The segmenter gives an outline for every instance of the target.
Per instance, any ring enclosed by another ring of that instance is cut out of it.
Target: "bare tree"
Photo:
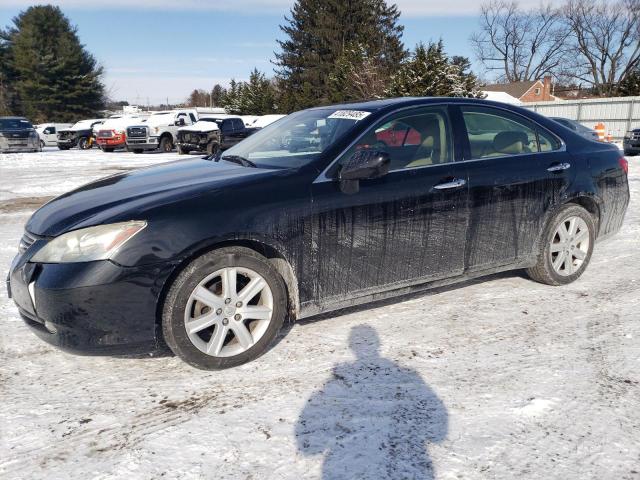
[[[535,80],[549,74],[555,75],[559,71],[567,51],[567,41],[569,30],[563,21],[562,10],[542,3],[539,8],[531,10],[522,10],[518,3],[501,0],[492,0],[481,6],[481,20],[480,31],[471,36],[471,42],[477,57],[487,71],[499,80],[509,82]]]
[[[565,76],[577,82],[584,82],[589,85],[600,95],[615,95],[618,83],[622,82],[640,66],[640,0],[622,0],[597,2],[593,0],[568,0],[564,10],[566,21],[572,33],[573,53],[569,58],[573,59]]]

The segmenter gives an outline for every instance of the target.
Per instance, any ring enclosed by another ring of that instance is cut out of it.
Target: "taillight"
[[[619,163],[624,172],[628,175],[628,162],[626,158],[625,157],[621,157],[619,160]]]

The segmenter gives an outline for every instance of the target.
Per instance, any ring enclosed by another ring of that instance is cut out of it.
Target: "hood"
[[[214,131],[219,129],[216,123],[211,121],[199,121],[194,124],[189,126],[183,127],[178,130],[181,132],[209,132]]]
[[[26,225],[26,229],[33,234],[43,236],[56,236],[71,230],[106,223],[135,219],[149,209],[169,204],[204,193],[209,193],[231,183],[243,182],[251,178],[268,175],[275,170],[249,168],[225,162],[215,162],[203,159],[178,160],[177,161],[113,176],[88,184],[54,199],[35,212]]]

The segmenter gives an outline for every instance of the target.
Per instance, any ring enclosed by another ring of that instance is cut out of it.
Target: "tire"
[[[139,154],[143,153],[143,150],[141,149],[134,149],[131,151],[135,154]]]
[[[45,142],[41,140],[40,143],[40,151],[42,151],[42,150],[45,146]]]
[[[207,146],[206,151],[208,155],[217,155],[220,149],[218,144],[214,142],[210,142]]]
[[[88,139],[85,137],[81,137],[78,141],[78,149],[82,150],[86,150],[92,147],[90,145],[88,142]]]
[[[173,282],[164,300],[162,314],[162,329],[165,342],[176,355],[189,364],[202,370],[217,370],[237,366],[255,359],[264,353],[276,337],[284,321],[287,309],[286,290],[283,279],[267,259],[252,250],[241,247],[225,247],[205,254],[195,259],[183,269]],[[221,277],[216,276],[218,272],[229,272],[228,267],[237,269],[237,296],[230,292],[231,300],[228,304],[223,298],[225,293]],[[195,333],[187,333],[186,325],[187,319],[209,315],[215,319],[215,323]],[[247,305],[243,305],[241,295],[249,280],[251,272],[255,281],[259,276],[266,286],[252,296],[245,297]],[[210,308],[194,298],[195,290],[205,285],[209,293],[217,292],[213,295],[204,297],[212,303]],[[254,320],[245,309],[257,308],[264,312],[271,308],[270,319]],[[242,329],[243,324],[250,333],[251,342],[243,347],[233,327]],[[214,344],[217,337],[223,340],[219,354],[207,354],[204,350]],[[200,308],[198,315],[193,312]]]
[[[178,153],[181,155],[185,155],[190,153],[190,151],[189,149],[179,145],[178,148]]]
[[[71,148],[67,146],[58,146],[59,150],[64,151],[68,150]]]
[[[526,270],[529,277],[538,282],[554,286],[564,285],[574,282],[584,273],[590,261],[595,243],[596,223],[592,215],[580,206],[573,204],[565,204],[555,213],[546,226],[542,237],[536,265]],[[564,243],[559,230],[564,225],[563,232],[567,239]]]
[[[173,144],[171,138],[167,136],[166,136],[161,139],[159,146],[159,150],[164,153],[170,153],[173,149]]]

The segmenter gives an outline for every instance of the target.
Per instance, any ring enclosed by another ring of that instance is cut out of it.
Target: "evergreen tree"
[[[334,71],[329,77],[329,97],[331,102],[337,102],[356,101],[379,98],[384,96],[389,76],[383,64],[379,58],[369,56],[366,47],[360,44],[356,44],[347,49],[337,61]]]
[[[329,102],[335,95],[330,84],[330,77],[335,71],[338,61],[343,58],[347,50],[356,45],[364,50],[364,55],[376,63],[384,73],[389,74],[397,68],[406,55],[401,39],[403,27],[398,24],[400,13],[395,5],[388,6],[385,0],[297,0],[292,9],[290,17],[285,17],[286,24],[280,27],[288,38],[279,42],[281,50],[276,56],[281,93],[281,108],[291,110],[303,108]]]
[[[229,87],[226,91],[223,106],[229,113],[240,114],[241,110],[240,102],[240,98],[242,87],[241,83],[239,84],[235,79],[231,79],[230,82]]]
[[[220,84],[215,84],[211,92],[212,106],[215,107],[223,107],[225,99],[226,91]]]
[[[418,44],[412,56],[402,64],[397,73],[392,77],[390,86],[387,90],[388,96],[440,96],[480,98],[482,94],[479,89],[475,75],[468,71],[470,64],[465,57],[456,57],[449,59],[445,53],[442,41],[437,43],[431,43],[426,47],[423,43]]]
[[[87,52],[79,40],[76,30],[58,7],[48,5],[30,7],[13,19],[13,24],[3,36],[6,43],[2,70],[4,75],[8,75],[10,83],[8,86],[17,99],[12,101],[14,113],[22,114],[37,122],[52,121],[72,121],[79,118],[95,116],[104,107],[105,97],[104,86],[101,81],[102,69],[91,54]]]
[[[238,102],[240,111],[246,115],[261,115],[270,114],[275,112],[275,91],[271,82],[266,78],[264,74],[255,69],[250,74],[249,81],[242,84]]]
[[[629,74],[620,82],[618,86],[617,91],[618,96],[640,96],[640,69],[637,70]]]

